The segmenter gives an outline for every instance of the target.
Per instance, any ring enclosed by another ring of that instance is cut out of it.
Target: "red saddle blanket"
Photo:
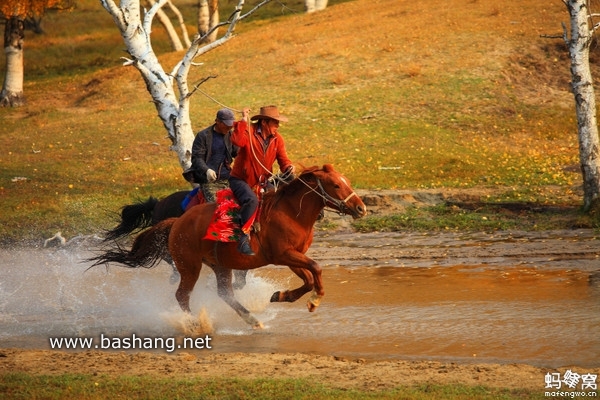
[[[225,242],[237,242],[242,234],[249,232],[257,214],[258,210],[242,228],[239,223],[239,213],[240,207],[235,198],[231,188],[219,190],[216,194],[216,198],[217,207],[203,239]]]

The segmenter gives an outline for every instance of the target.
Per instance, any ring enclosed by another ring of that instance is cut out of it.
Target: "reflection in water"
[[[479,265],[421,266],[422,258],[416,266],[394,267],[373,265],[373,260],[353,261],[351,268],[323,264],[326,295],[320,308],[311,314],[305,307],[306,297],[293,304],[270,304],[269,299],[273,291],[298,286],[301,282],[288,269],[279,267],[263,268],[252,273],[247,287],[235,295],[268,327],[263,331],[253,331],[217,297],[214,277],[206,267],[193,294],[191,303],[196,312],[205,306],[214,329],[211,351],[272,352],[303,352],[378,359],[395,359],[424,358],[449,360],[528,363],[543,366],[581,365],[597,367],[600,357],[600,293],[598,279],[593,271],[579,269],[576,261],[568,268],[546,268],[538,263],[535,267],[518,262],[513,266]],[[24,249],[2,250],[0,269],[0,347],[27,347],[48,348],[48,338],[55,336],[82,336],[97,337],[101,335],[182,336],[172,319],[180,312],[174,297],[175,286],[169,284],[170,267],[163,263],[152,270],[131,270],[114,266],[107,269],[100,267],[87,271],[81,260],[88,256],[89,245],[85,242],[62,249]]]

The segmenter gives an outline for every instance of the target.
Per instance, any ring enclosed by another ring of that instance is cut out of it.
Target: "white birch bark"
[[[202,37],[208,32],[209,28],[210,18],[210,14],[208,4],[208,0],[199,0],[198,5],[199,9],[198,14],[198,19],[197,23],[198,27],[198,32]]]
[[[174,51],[180,51],[184,49],[183,44],[178,35],[169,18],[162,8],[156,12],[156,17],[165,30],[169,39],[171,43],[171,46]],[[145,0],[145,5],[148,7],[152,7],[156,2],[153,0]]]
[[[176,16],[178,22],[181,30],[182,40],[185,48],[187,48],[191,45],[191,41],[188,33],[186,25],[184,21],[183,16],[177,7],[169,0],[167,4],[172,13]]]
[[[327,7],[328,0],[305,0],[305,11],[308,13],[323,10]]]
[[[153,50],[150,38],[152,21],[158,11],[168,0],[159,0],[142,16],[139,0],[120,0],[119,5],[113,0],[100,0],[103,7],[109,12],[120,31],[130,56],[124,64],[134,66],[140,73],[152,98],[161,120],[172,143],[171,148],[177,155],[181,167],[185,171],[191,164],[191,149],[194,138],[194,134],[189,114],[190,97],[193,93],[189,88],[187,79],[189,71],[195,58],[223,44],[233,37],[233,31],[238,21],[249,16],[259,8],[272,0],[264,0],[244,15],[240,15],[245,1],[239,0],[235,11],[229,20],[216,25],[213,30],[223,25],[229,25],[227,32],[220,38],[212,43],[201,46],[204,36],[196,36],[180,62],[167,75]],[[175,94],[175,84],[179,94]],[[209,31],[207,35],[213,33]]]
[[[159,0],[142,18],[139,0],[121,0],[118,7],[113,0],[101,0],[102,5],[112,16],[114,21],[121,33],[130,56],[125,65],[132,65],[139,71],[153,100],[159,116],[165,128],[172,143],[171,149],[177,154],[179,162],[183,169],[187,169],[191,164],[191,147],[194,137],[188,111],[180,106],[180,101],[175,94],[172,79],[164,70],[152,48],[150,37],[152,20],[156,13],[167,0]]]
[[[209,28],[212,32],[207,37],[206,43],[210,43],[214,42],[217,38],[218,34],[218,29],[212,30],[214,28],[218,25],[219,21],[219,15],[218,0],[210,0],[209,5],[209,11],[210,15]]]
[[[569,39],[565,29],[564,39],[568,47],[571,61],[572,88],[575,100],[579,145],[580,161],[583,178],[584,196],[584,210],[588,211],[592,205],[598,198],[600,194],[600,151],[596,113],[596,103],[592,76],[589,63],[589,52],[593,37],[594,27],[590,26],[590,11],[586,0],[563,0],[569,10],[571,30]]]
[[[219,24],[219,19],[218,0],[199,0],[198,27],[198,31],[201,36],[205,36],[212,29]],[[218,35],[218,29],[214,29],[211,34],[206,36],[204,40],[205,43],[211,43],[215,41]]]
[[[6,70],[2,90],[0,93],[0,106],[7,106],[16,107],[21,106],[25,103],[25,99],[23,90],[24,78],[23,49],[24,36],[23,31],[23,21],[14,18],[6,19],[4,49],[6,57]]]

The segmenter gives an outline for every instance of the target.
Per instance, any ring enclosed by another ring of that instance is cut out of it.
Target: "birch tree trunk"
[[[272,0],[263,0],[245,15],[240,15],[245,1],[238,0],[238,5],[228,21],[217,24],[213,29],[217,29],[220,25],[229,25],[226,33],[220,38],[212,43],[201,46],[202,40],[213,32],[209,31],[205,36],[197,35],[184,55],[171,72],[166,74],[152,47],[150,38],[152,21],[159,9],[170,0],[158,0],[143,16],[141,13],[140,0],[120,0],[118,7],[114,0],[100,0],[101,4],[111,15],[121,34],[130,57],[126,59],[125,65],[134,66],[140,73],[152,98],[161,120],[172,143],[171,148],[177,154],[179,162],[184,171],[191,166],[191,149],[194,138],[194,134],[189,114],[190,97],[195,92],[189,90],[187,78],[190,69],[195,58],[223,44],[233,37],[233,31],[238,21],[249,16],[259,8]],[[175,84],[177,88],[178,97],[175,92]]]
[[[168,35],[173,51],[179,51],[189,47],[191,43],[183,17],[178,8],[169,0],[165,3],[177,19],[181,30],[182,39],[178,35],[178,34],[166,12],[164,12],[162,8],[158,10],[156,16]],[[149,7],[151,7],[156,3],[155,0],[145,0],[145,4]]]
[[[25,101],[23,90],[24,74],[23,52],[24,32],[24,21],[18,17],[13,17],[6,20],[4,36],[4,49],[6,56],[6,71],[2,90],[0,93],[0,106],[8,106],[15,107],[23,105]]]
[[[596,113],[596,103],[592,77],[589,62],[589,51],[593,36],[593,29],[590,25],[590,11],[586,0],[564,0],[569,12],[571,29],[569,39],[565,30],[564,39],[568,47],[571,61],[572,88],[574,96],[576,109],[581,169],[583,177],[584,199],[583,211],[589,211],[592,206],[597,203],[600,192],[600,151]]]
[[[205,35],[214,27],[219,23],[219,19],[218,0],[199,0],[198,27],[198,31],[201,36]],[[218,33],[218,29],[214,29],[210,35],[206,36],[204,43],[211,43],[215,41],[217,37]]]
[[[167,0],[159,0],[142,19],[139,0],[122,0],[118,7],[113,0],[101,0],[102,5],[112,16],[115,23],[119,29],[131,58],[126,61],[125,65],[132,65],[139,71],[153,100],[159,116],[165,128],[172,143],[171,149],[176,152],[181,166],[185,169],[191,165],[191,146],[193,142],[194,135],[189,117],[189,110],[186,111],[188,100],[184,99],[180,102],[175,93],[172,79],[164,70],[152,48],[150,37],[152,20],[154,15]]]
[[[166,13],[161,9],[159,9],[156,15],[158,20],[165,30],[169,39],[171,43],[171,46],[174,51],[180,51],[184,49],[184,46],[170,20]],[[155,0],[147,0],[146,4],[150,6],[150,7],[155,4]]]
[[[191,42],[188,33],[187,28],[184,21],[183,16],[177,7],[169,0],[167,4],[168,4],[169,8],[171,11],[176,17],[180,27],[183,43],[185,48],[189,48],[191,46]]]
[[[305,0],[305,11],[308,13],[323,10],[327,7],[328,0]]]

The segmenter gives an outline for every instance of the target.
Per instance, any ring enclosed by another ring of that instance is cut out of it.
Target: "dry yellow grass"
[[[282,126],[291,158],[301,165],[332,163],[359,188],[485,187],[511,187],[525,199],[560,201],[575,194],[581,178],[572,168],[579,163],[575,117],[569,87],[569,61],[561,40],[541,38],[541,34],[562,34],[561,22],[568,22],[568,13],[561,1],[531,0],[501,4],[491,0],[432,0],[425,3],[406,0],[356,0],[334,5],[319,13],[287,15],[276,19],[256,19],[240,25],[236,39],[198,59],[204,64],[190,72],[191,84],[213,73],[219,76],[201,87],[224,104],[238,109],[276,103],[291,120]],[[25,47],[27,105],[21,109],[0,109],[0,198],[2,202],[1,233],[11,236],[40,222],[43,230],[51,234],[57,225],[67,232],[89,231],[112,223],[106,220],[106,210],[114,211],[136,197],[159,196],[187,187],[141,78],[135,70],[119,66],[124,44],[107,13],[94,0],[82,0],[74,13],[52,13],[45,18],[46,36],[33,38],[29,33]],[[198,93],[192,99],[192,117],[195,131],[211,123],[219,105]],[[183,54],[167,52],[163,34],[158,26],[153,37],[166,70],[170,70]],[[179,4],[186,15],[192,16],[196,1],[186,0]],[[26,184],[10,182],[16,176],[27,176]]]

